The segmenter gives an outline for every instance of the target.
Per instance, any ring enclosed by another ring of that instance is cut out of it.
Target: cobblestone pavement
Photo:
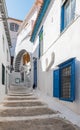
[[[59,112],[55,111],[52,110],[48,108],[47,104],[44,104],[46,103],[40,101],[34,94],[30,92],[28,93],[22,92],[21,94],[20,90],[18,93],[18,87],[16,94],[15,91],[10,93],[4,100],[2,104],[0,104],[0,130],[80,130],[78,127],[72,124],[68,121],[59,117],[58,118]]]

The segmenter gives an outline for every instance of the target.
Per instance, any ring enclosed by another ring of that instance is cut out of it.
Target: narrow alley
[[[0,130],[80,130],[80,27],[80,0],[35,0],[25,1],[20,0],[19,2],[15,0],[0,0]],[[26,17],[21,18],[23,14]],[[24,10],[27,11],[24,14]],[[29,6],[29,11],[27,10]],[[14,12],[14,18],[13,14]]]
[[[57,115],[59,112],[51,110],[48,106],[48,105],[43,102],[41,102],[39,98],[31,91],[27,91],[25,87],[21,88],[22,87],[17,87],[17,90],[15,86],[14,86],[12,87],[11,88],[9,94],[6,96],[3,102],[3,103],[0,104],[0,130],[56,130],[79,130],[79,128],[73,125],[69,122],[60,118],[59,119]]]

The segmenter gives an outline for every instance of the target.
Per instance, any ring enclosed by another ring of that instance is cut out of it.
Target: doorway
[[[37,60],[35,60],[34,63],[34,81],[33,88],[36,88],[37,86]]]

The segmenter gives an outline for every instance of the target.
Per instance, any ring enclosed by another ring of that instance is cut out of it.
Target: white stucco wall
[[[12,72],[14,73],[11,73],[10,78],[10,84],[13,85],[20,85],[20,81],[18,84],[16,80],[17,80],[17,77],[21,82],[21,74],[16,72]]]
[[[27,22],[26,26],[22,29],[17,38],[17,42],[15,50],[15,59],[17,55],[21,50],[25,50],[29,53],[32,53],[33,47],[33,43],[30,42],[30,34],[32,30],[32,19],[34,22],[37,16],[37,11],[35,8],[35,10],[31,15]]]
[[[71,22],[70,26],[64,30],[64,32],[60,34],[60,18],[61,6],[61,2],[60,0],[54,1],[51,2],[40,27],[38,32],[37,33],[37,37],[34,44],[34,48],[35,48],[39,48],[35,46],[39,44],[38,36],[40,29],[42,26],[43,24],[43,38],[44,36],[43,45],[43,56],[39,59],[38,60],[38,87],[43,93],[47,94],[52,97],[55,101],[59,102],[69,108],[73,111],[80,114],[80,52],[79,54],[80,46],[80,28],[79,30],[80,22],[80,18],[75,18],[75,20]],[[60,101],[60,100],[53,97],[53,70],[57,68],[57,64],[58,65],[63,62],[72,57],[76,57],[76,86],[75,97],[76,97],[75,101],[71,103],[71,102]],[[54,63],[51,68],[47,71],[46,70],[46,59],[48,59],[48,64],[50,63],[51,57],[51,56],[54,51],[55,56],[55,60]],[[80,11],[79,4],[80,6],[80,1],[77,0],[76,3],[76,9],[75,13],[77,13],[77,15]],[[34,52],[38,52],[36,51],[38,50],[34,49]],[[37,56],[37,53],[36,54]]]
[[[33,54],[32,56],[33,50],[33,43],[30,42],[31,34],[33,27],[35,21],[39,10],[40,9],[36,6],[38,5],[34,5],[29,13],[26,17],[22,24],[17,37],[17,41],[15,50],[14,65],[15,67],[16,58],[19,53],[23,50],[25,50],[26,53],[27,51],[30,56],[31,71],[30,74],[31,72],[30,77],[30,82],[31,80],[30,84],[32,88],[33,84]],[[20,64],[24,65],[23,64],[23,61],[21,59]],[[25,83],[27,87],[27,80],[26,78],[26,82]],[[15,77],[13,73],[13,75],[16,79],[16,75]],[[21,58],[23,59],[22,56]],[[27,77],[28,79],[28,76],[26,76]]]
[[[0,103],[2,101],[6,93],[6,85],[8,85],[6,81],[6,79],[9,77],[7,77],[10,72],[9,71],[6,66],[8,66],[9,65],[10,67],[10,52],[7,39],[5,32],[4,26],[2,20],[0,22]],[[2,85],[2,63],[5,67],[5,85]],[[8,61],[7,58],[7,50],[8,52]],[[3,36],[4,38],[4,44],[3,41]],[[7,70],[7,74],[6,76],[6,72]],[[0,16],[1,18],[1,14]],[[9,79],[8,80],[9,82]]]

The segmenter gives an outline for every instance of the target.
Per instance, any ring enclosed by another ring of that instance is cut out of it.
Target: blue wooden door
[[[35,60],[34,63],[34,86],[37,87],[37,60]]]

